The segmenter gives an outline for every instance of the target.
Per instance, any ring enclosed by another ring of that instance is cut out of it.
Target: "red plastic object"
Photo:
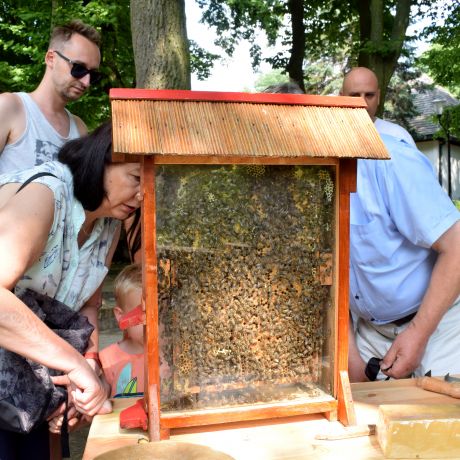
[[[122,331],[130,327],[135,326],[140,324],[144,324],[145,320],[145,314],[141,304],[132,310],[125,314],[120,317],[119,322],[119,326]]]
[[[145,407],[145,403],[144,398],[137,400],[135,404],[121,411],[120,416],[120,428],[125,429],[131,429],[140,428],[146,431],[148,427],[148,420],[146,411]]]

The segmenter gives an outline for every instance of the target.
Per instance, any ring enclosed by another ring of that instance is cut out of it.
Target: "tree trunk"
[[[359,2],[361,48],[358,58],[358,65],[370,68],[374,71],[378,78],[381,95],[380,96],[380,104],[377,113],[378,117],[383,113],[383,109],[387,88],[401,53],[410,17],[410,10],[413,0],[398,0],[396,10],[389,40],[385,38],[384,23],[384,0],[364,0]]]
[[[190,63],[189,46],[186,28],[185,5],[184,0],[131,0],[131,24],[136,73],[136,86],[140,88],[163,89],[190,89]]]
[[[292,32],[292,44],[291,53],[287,69],[290,79],[297,83],[304,92],[305,90],[304,76],[303,69],[303,65],[305,53],[305,36],[304,13],[304,0],[288,0],[288,10],[291,16]]]

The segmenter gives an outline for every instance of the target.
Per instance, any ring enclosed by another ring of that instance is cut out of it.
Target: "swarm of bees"
[[[159,288],[160,355],[169,372],[161,377],[161,410],[171,410],[248,404],[318,396],[331,393],[333,294],[333,261],[335,234],[334,168],[322,166],[187,166],[163,166],[157,176],[157,245]]]

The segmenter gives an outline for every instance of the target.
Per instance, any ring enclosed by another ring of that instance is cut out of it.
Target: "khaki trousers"
[[[423,376],[429,370],[433,376],[443,376],[448,373],[453,374],[460,374],[460,299],[457,299],[453,306],[445,313],[437,328],[433,333],[428,342],[425,353],[419,366],[413,373],[414,377]],[[395,338],[407,327],[408,323],[398,327],[393,323],[382,325],[377,325],[359,318],[355,326],[355,332],[356,342],[362,358],[367,363],[372,356],[381,359],[385,356]],[[379,372],[376,380],[383,380],[387,378],[383,373]]]

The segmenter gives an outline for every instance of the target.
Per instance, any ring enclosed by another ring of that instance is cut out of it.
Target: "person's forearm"
[[[86,366],[86,362],[76,350],[64,340],[59,337],[52,331],[20,300],[9,290],[1,287],[0,292],[0,346],[46,366],[66,373],[80,366]]]
[[[417,314],[412,321],[420,331],[422,331],[429,337],[433,333],[446,311],[449,309],[460,294],[460,222],[457,222],[441,239],[440,251],[433,269],[429,285]]]
[[[93,352],[97,352],[99,344],[99,322],[98,318],[99,314],[99,309],[101,305],[102,300],[101,291],[100,287],[95,293],[85,304],[80,310],[80,313],[88,318],[88,321],[94,326],[94,330],[90,338],[88,345],[87,351]]]

